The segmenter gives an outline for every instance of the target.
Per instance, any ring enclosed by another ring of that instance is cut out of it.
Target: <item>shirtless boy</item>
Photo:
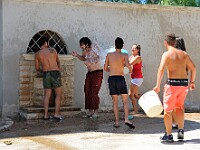
[[[172,112],[176,107],[176,112],[178,127],[178,132],[177,136],[178,140],[183,140],[184,138],[184,101],[186,97],[188,90],[188,84],[190,89],[192,91],[195,87],[195,83],[194,83],[196,75],[196,69],[194,64],[187,53],[178,49],[174,48],[176,40],[175,34],[171,33],[167,33],[165,37],[164,44],[167,50],[162,56],[161,62],[158,70],[157,77],[157,82],[155,88],[154,86],[154,91],[158,93],[160,91],[160,87],[161,81],[162,80],[165,69],[167,69],[168,80],[164,87],[163,101],[164,109],[164,120],[166,131],[166,132],[162,138],[161,136],[161,142],[173,142],[172,127]],[[188,83],[188,75],[186,70],[186,66],[190,72],[190,82]]]
[[[57,52],[56,50],[48,47],[48,38],[44,37],[41,37],[40,41],[39,39],[39,45],[41,49],[35,54],[35,67],[38,75],[39,71],[39,66],[41,63],[43,74],[43,85],[45,90],[44,103],[44,115],[43,119],[46,120],[51,118],[48,115],[49,101],[53,88],[55,91],[56,96],[55,101],[55,105],[56,103],[55,110],[54,119],[62,120],[62,118],[60,112],[61,94],[61,75],[59,71],[60,69],[60,63]]]
[[[115,41],[115,47],[116,51],[108,54],[105,61],[104,70],[109,72],[109,76],[108,80],[110,93],[111,97],[112,95],[115,119],[115,122],[114,127],[118,128],[119,126],[118,104],[118,95],[121,95],[124,108],[125,118],[125,125],[129,126],[129,127],[134,129],[136,127],[129,121],[128,116],[129,109],[128,106],[128,95],[127,88],[124,76],[124,72],[123,71],[125,66],[129,68],[129,72],[131,72],[131,67],[128,60],[128,55],[120,52],[122,48],[124,43],[122,38],[117,37]]]

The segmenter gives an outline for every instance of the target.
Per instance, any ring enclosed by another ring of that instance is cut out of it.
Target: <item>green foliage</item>
[[[181,6],[190,6],[197,7],[197,3],[196,0],[161,0],[160,3],[162,5],[166,5]]]
[[[165,5],[165,6],[192,6],[192,7],[200,7],[200,0],[145,0],[145,4],[158,4],[158,5]],[[96,0],[96,1],[106,1],[106,2],[124,2],[124,3],[137,3],[137,4],[142,4],[142,1],[144,1],[144,0]]]

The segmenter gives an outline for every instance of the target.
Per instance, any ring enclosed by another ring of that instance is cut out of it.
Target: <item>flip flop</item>
[[[113,127],[118,128],[121,126],[119,125],[114,124]]]
[[[135,129],[135,126],[131,123],[125,122],[125,126],[126,125],[132,129]]]
[[[43,120],[49,120],[50,119],[49,115],[47,118],[43,117]]]
[[[54,116],[53,119],[58,120],[62,120],[64,119],[60,116]]]

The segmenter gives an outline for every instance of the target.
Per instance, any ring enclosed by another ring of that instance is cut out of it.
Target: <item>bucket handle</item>
[[[157,96],[154,94],[148,94],[151,96]],[[145,98],[145,95],[142,96]],[[157,94],[157,93],[156,92],[156,94]]]

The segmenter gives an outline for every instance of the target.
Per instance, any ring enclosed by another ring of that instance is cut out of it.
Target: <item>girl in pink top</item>
[[[132,55],[131,57],[130,55],[129,62],[132,66],[133,67],[131,75],[131,82],[129,96],[131,100],[133,106],[134,112],[135,115],[138,112],[137,107],[136,99],[140,98],[139,97],[138,94],[138,90],[141,85],[143,81],[142,66],[142,59],[140,55],[140,51],[141,49],[140,45],[136,44],[135,43],[132,47]]]

